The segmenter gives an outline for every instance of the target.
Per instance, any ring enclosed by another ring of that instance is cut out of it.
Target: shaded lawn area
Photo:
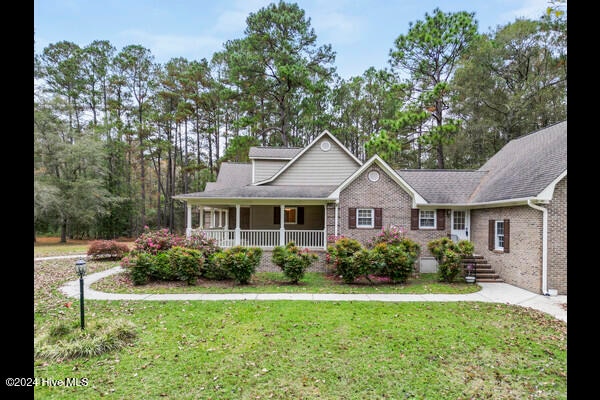
[[[428,303],[274,301],[88,301],[86,305],[86,320],[105,318],[124,318],[136,324],[138,337],[133,345],[119,351],[95,357],[56,361],[34,360],[35,376],[39,378],[87,378],[89,383],[86,387],[35,386],[35,397],[57,399],[90,398],[122,398],[173,399],[375,399],[484,399],[566,399],[567,370],[566,355],[566,323],[536,310],[510,305],[472,302]],[[46,330],[58,321],[78,322],[79,303],[62,295],[57,289],[64,280],[74,279],[73,261],[34,262],[36,285],[34,312],[36,335]],[[88,266],[95,272],[119,264],[114,262],[91,262]],[[67,300],[73,302],[71,308],[64,305]]]

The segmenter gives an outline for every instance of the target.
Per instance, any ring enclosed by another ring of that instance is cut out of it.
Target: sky
[[[244,37],[247,16],[278,0],[34,0],[34,52],[40,54],[47,45],[67,40],[83,47],[96,40],[107,40],[119,51],[127,45],[140,45],[150,50],[156,62],[163,64],[176,57],[183,57],[189,60],[211,59],[214,53],[223,50],[225,41]],[[398,36],[409,32],[409,23],[424,20],[426,13],[432,14],[436,6],[444,12],[473,11],[481,33],[487,33],[520,17],[538,19],[549,5],[547,0],[297,0],[287,0],[297,4],[303,10],[317,36],[317,45],[330,44],[336,54],[335,65],[340,76],[345,79],[361,75],[371,66],[377,69],[389,68],[389,52]]]

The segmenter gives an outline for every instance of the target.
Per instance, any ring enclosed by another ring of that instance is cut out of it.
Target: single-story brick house
[[[418,267],[424,272],[436,264],[426,246],[428,241],[444,236],[471,240],[475,246],[475,252],[485,257],[505,282],[543,295],[552,292],[567,295],[567,122],[564,121],[511,141],[477,170],[395,170],[377,155],[363,162],[349,152],[335,136],[325,131],[304,148],[280,147],[252,147],[249,153],[250,163],[222,163],[216,182],[207,183],[204,192],[182,194],[174,197],[187,203],[187,235],[195,229],[203,230],[224,248],[238,244],[263,247],[266,251],[293,239],[298,246],[325,251],[328,237],[343,235],[365,242],[390,226],[406,228],[406,236],[422,245],[422,253]]]

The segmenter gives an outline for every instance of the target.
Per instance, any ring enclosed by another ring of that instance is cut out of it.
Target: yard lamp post
[[[83,277],[86,272],[86,263],[83,259],[79,259],[76,263],[75,267],[76,271],[79,276],[80,288],[80,307],[81,327],[82,331],[85,327],[84,318],[84,284]]]

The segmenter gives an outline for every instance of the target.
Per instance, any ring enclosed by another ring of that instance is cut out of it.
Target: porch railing
[[[281,244],[280,239],[280,230],[240,230],[240,238],[239,245],[266,248],[272,248]],[[285,230],[285,240],[283,244],[294,241],[297,246],[301,247],[322,249],[325,248],[325,239],[326,235],[324,230]],[[209,229],[201,230],[195,229],[191,232],[203,231],[208,238],[215,239],[219,246],[225,248],[231,247],[236,245],[235,234],[235,229],[230,229],[226,230],[222,229]]]
[[[296,246],[310,248],[325,248],[325,234],[324,230],[299,230],[289,231],[285,230],[285,244],[291,241],[295,242]]]

